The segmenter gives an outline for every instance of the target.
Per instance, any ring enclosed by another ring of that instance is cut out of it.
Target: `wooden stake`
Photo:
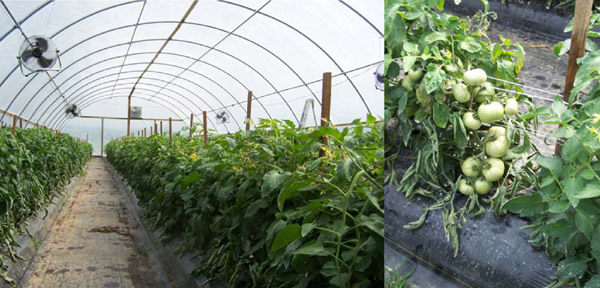
[[[147,131],[145,127],[144,128],[143,133],[143,137],[146,137],[147,135],[147,133],[146,135]]]
[[[163,130],[163,123],[164,122],[160,121],[160,132],[162,136]]]
[[[169,143],[172,144],[172,121],[170,116],[169,121]]]
[[[17,117],[16,115],[13,115],[13,118],[12,133],[14,137],[16,134]]]
[[[194,116],[192,112],[190,118],[189,134],[189,138],[191,139],[193,135],[192,126],[193,128],[193,116]]]
[[[22,130],[23,126],[23,119],[21,118],[19,118],[19,128],[21,128]]]
[[[207,120],[207,112],[205,111],[203,111],[203,131],[204,141],[204,145],[207,145],[208,143],[208,137]]]
[[[321,126],[330,126],[330,120],[331,98],[331,86],[332,76],[331,72],[327,72],[323,74],[322,94],[321,121]],[[323,148],[319,154],[322,158],[325,154],[325,149],[324,147],[328,144],[328,140],[326,136],[322,137]]]
[[[565,82],[565,89],[563,95],[563,100],[569,102],[571,91],[573,87],[578,68],[577,63],[577,59],[583,56],[585,52],[585,47],[590,19],[593,5],[593,0],[575,0],[575,11],[573,23],[573,28],[571,34],[571,41],[569,53],[567,72]],[[561,155],[561,146],[558,141],[555,148],[555,155]],[[575,102],[577,98],[576,97],[572,100]]]
[[[158,134],[158,129],[157,124],[155,119],[154,124],[154,128],[155,134]]]
[[[153,134],[153,128],[151,125],[150,130],[150,136],[154,135]]]
[[[248,91],[247,98],[247,108],[246,127],[246,131],[249,131],[250,129],[251,117],[252,97],[252,91]]]

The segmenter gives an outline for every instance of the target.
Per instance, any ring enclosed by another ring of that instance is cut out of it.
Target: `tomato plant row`
[[[22,231],[22,226],[30,216],[35,215],[51,201],[53,197],[61,193],[72,177],[82,172],[85,165],[91,157],[92,149],[90,144],[78,142],[68,135],[64,134],[58,135],[46,129],[17,129],[17,135],[13,137],[9,128],[0,128],[0,248],[14,261],[18,258],[13,248],[20,244],[16,242],[16,234]],[[8,267],[0,254],[0,274],[4,280],[10,283],[15,283],[3,271]]]
[[[261,121],[254,131],[210,136],[209,145],[204,146],[201,139],[176,136],[171,146],[168,137],[157,135],[146,138],[131,137],[109,143],[106,150],[109,160],[134,189],[146,216],[153,226],[162,226],[164,239],[182,236],[183,240],[180,249],[203,255],[203,264],[194,271],[228,282],[235,287],[383,287],[383,233],[384,228],[383,193],[383,124],[376,122],[374,117],[369,117],[366,126],[355,120],[356,126],[342,130],[322,126],[314,130],[296,128],[291,121]],[[329,145],[322,148],[321,139],[324,135],[329,138]],[[319,157],[320,149],[325,149],[324,157]]]

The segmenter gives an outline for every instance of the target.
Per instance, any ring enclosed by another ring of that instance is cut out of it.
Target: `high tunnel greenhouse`
[[[141,120],[131,121],[130,134],[154,126],[154,121],[143,118],[176,119],[172,129],[176,131],[189,126],[190,119],[201,123],[206,111],[208,129],[217,133],[230,133],[244,128],[247,115],[248,92],[252,92],[251,119],[289,119],[299,125],[307,100],[313,100],[304,124],[311,127],[319,123],[321,108],[322,74],[329,71],[332,75],[331,118],[332,123],[348,123],[358,118],[365,119],[367,114],[383,116],[383,91],[377,90],[373,74],[383,58],[383,25],[381,1],[171,1],[5,1],[0,20],[0,60],[3,65],[0,69],[0,107],[3,111],[1,122],[12,126],[11,114],[24,119],[24,129],[36,123],[94,143],[95,154],[99,154],[101,120],[90,116],[105,117],[105,138],[114,138],[127,135],[127,121],[111,119],[128,117],[128,107],[141,107]],[[50,38],[58,51],[58,62],[50,70],[25,76],[30,70],[20,65],[17,57],[25,38],[38,35]],[[71,105],[76,105],[82,117],[74,117],[64,111]]]
[[[0,1],[0,287],[383,287],[383,183],[384,39],[383,2],[375,0],[323,0],[295,1],[273,0],[218,1],[214,0],[54,1]]]

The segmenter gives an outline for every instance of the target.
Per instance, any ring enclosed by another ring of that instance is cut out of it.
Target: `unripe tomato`
[[[470,96],[471,97],[466,85],[462,83],[461,83],[454,85],[453,92],[454,97],[458,102],[463,103],[467,102],[470,100]]]
[[[475,177],[479,176],[480,171],[479,173],[481,162],[479,159],[472,157],[468,157],[461,165],[461,169],[464,175],[468,177]]]
[[[420,79],[423,75],[423,71],[420,69],[411,69],[408,73],[408,77],[414,82]]]
[[[414,82],[408,77],[406,77],[402,79],[401,84],[403,88],[410,92],[412,92],[414,89]]]
[[[485,82],[487,78],[486,72],[483,70],[479,68],[475,69],[473,69],[465,72],[463,75],[463,80],[467,85],[472,86],[479,85]]]
[[[484,161],[482,173],[486,180],[491,181],[497,181],[501,179],[504,173],[504,163],[501,159],[495,158],[489,158],[485,160]]]
[[[448,93],[452,92],[453,89],[456,84],[456,81],[453,79],[447,79],[442,85],[442,90],[443,88],[444,92]]]
[[[508,150],[509,150],[510,144],[509,140],[506,134],[506,130],[504,127],[494,126],[489,129],[489,130],[485,138],[486,140],[484,147],[485,151],[488,156],[493,157],[499,158],[505,156]]]
[[[504,107],[504,111],[506,115],[514,115],[518,113],[518,103],[515,98],[511,98],[509,99],[508,99]]]
[[[476,94],[475,92],[476,97],[475,99],[478,103],[482,103],[486,102],[486,100],[495,95],[495,89],[493,88],[493,84],[489,82],[485,82],[482,86],[475,88]]]
[[[478,114],[479,118],[482,122],[489,123],[502,119],[504,115],[504,107],[498,102],[493,101],[489,104],[481,104],[478,109]]]
[[[460,193],[466,196],[468,196],[472,194],[474,189],[473,188],[471,185],[469,185],[465,179],[461,179],[458,183],[458,189]]]
[[[478,130],[481,126],[481,121],[480,121],[474,117],[474,113],[472,112],[467,112],[463,114],[462,119],[465,126],[467,128],[474,131]]]
[[[482,195],[486,194],[490,191],[492,186],[492,182],[489,181],[484,179],[478,178],[480,179],[476,179],[474,184],[475,188],[475,190],[478,194]]]

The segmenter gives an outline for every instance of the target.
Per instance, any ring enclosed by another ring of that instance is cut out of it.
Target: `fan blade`
[[[32,50],[28,49],[27,49],[21,54],[20,58],[21,58],[23,62],[28,62],[29,59],[33,57],[33,55]]]
[[[37,43],[37,47],[38,47],[44,52],[46,52],[48,48],[48,43],[46,39],[41,37],[37,37],[36,39],[35,37],[35,43]]]
[[[50,59],[46,59],[43,57],[42,57],[37,60],[38,65],[42,68],[49,68],[53,66],[55,62]]]

